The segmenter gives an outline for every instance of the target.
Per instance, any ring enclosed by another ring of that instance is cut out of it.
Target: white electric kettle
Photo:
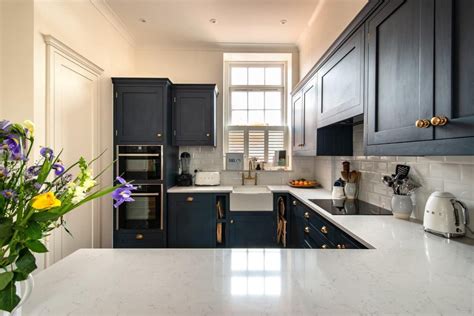
[[[430,196],[427,201],[425,208],[423,224],[425,231],[441,235],[447,238],[464,236],[466,231],[466,226],[469,221],[468,212],[465,206],[460,201],[456,200],[455,196],[448,192],[443,192],[435,191]]]

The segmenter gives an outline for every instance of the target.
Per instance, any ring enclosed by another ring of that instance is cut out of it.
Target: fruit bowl
[[[298,180],[293,180],[288,183],[289,186],[296,188],[313,188],[319,186],[319,183],[315,182],[317,181],[310,180],[300,179]]]

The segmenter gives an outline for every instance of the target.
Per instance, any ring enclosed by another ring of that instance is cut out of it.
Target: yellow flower
[[[40,194],[34,197],[32,201],[32,206],[34,209],[41,210],[46,210],[52,208],[61,206],[61,201],[56,198],[53,192],[45,192],[47,193]]]
[[[30,132],[31,137],[34,137],[35,124],[30,120],[26,120],[23,122],[23,126]]]

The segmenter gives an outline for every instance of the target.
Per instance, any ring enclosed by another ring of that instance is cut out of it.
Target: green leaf
[[[10,282],[4,289],[0,291],[0,310],[2,310],[10,312],[17,306],[20,301],[20,297],[16,294],[16,287],[14,283],[15,282]]]
[[[35,263],[35,258],[31,252],[27,249],[26,248],[20,251],[20,255],[17,261],[16,262],[17,270],[18,270],[23,273],[28,274],[35,270],[37,267]]]
[[[13,224],[12,219],[8,218],[0,218],[0,247],[1,247],[7,244],[11,238],[13,234],[13,230],[12,228]]]
[[[25,232],[26,232],[26,235],[31,239],[41,239],[42,237],[42,231],[41,226],[36,222],[33,221],[29,222],[28,226]]]
[[[48,249],[44,246],[45,245],[38,240],[28,240],[26,243],[27,247],[34,252],[41,253],[48,252]]]
[[[10,283],[13,278],[14,275],[12,271],[11,273],[10,271],[8,272],[0,273],[0,290],[2,290]]]
[[[58,219],[61,215],[61,214],[54,213],[50,211],[45,211],[41,212],[37,212],[32,215],[31,218],[33,220],[41,222],[53,221]]]

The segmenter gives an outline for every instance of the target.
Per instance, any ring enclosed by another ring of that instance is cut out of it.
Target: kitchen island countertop
[[[34,292],[23,308],[23,314],[28,315],[179,315],[276,314],[297,315],[412,314],[474,315],[474,247],[471,239],[446,239],[424,232],[419,222],[399,220],[389,216],[334,216],[315,206],[307,199],[328,197],[329,192],[321,189],[311,190],[290,188],[286,186],[268,186],[272,192],[288,192],[319,213],[374,249],[363,250],[311,249],[85,249],[81,249],[36,275]]]

